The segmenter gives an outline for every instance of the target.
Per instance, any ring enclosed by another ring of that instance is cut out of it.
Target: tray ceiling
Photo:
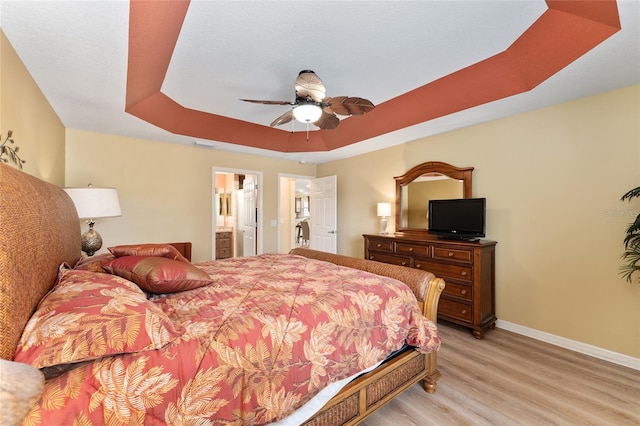
[[[318,163],[346,157],[513,114],[640,83],[640,3],[635,1],[568,2],[556,1],[196,1],[156,2],[134,1],[0,1],[0,26],[66,127],[183,144],[201,141],[213,144],[217,149]],[[294,100],[293,82],[301,69],[312,69],[322,78],[329,96],[359,96],[372,100],[378,107],[364,116],[345,118],[336,130],[316,130],[312,125],[308,142],[304,124],[271,128],[268,123],[287,110],[287,106],[248,104],[238,99]]]

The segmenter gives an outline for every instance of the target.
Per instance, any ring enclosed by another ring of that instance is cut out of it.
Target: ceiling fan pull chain
[[[307,120],[306,127],[306,132],[307,134],[306,139],[308,143],[309,141],[309,123]]]

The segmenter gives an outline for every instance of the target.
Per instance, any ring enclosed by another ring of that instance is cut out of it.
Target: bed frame
[[[73,266],[80,256],[80,222],[72,201],[62,189],[4,164],[0,164],[0,358],[11,361],[25,325],[40,300],[52,287],[56,279],[59,265],[64,261]],[[436,354],[421,354],[409,348],[372,371],[355,379],[304,424],[318,426],[355,425],[408,387],[420,381],[427,392],[434,392],[440,374],[437,369]],[[411,287],[418,299],[425,316],[435,322],[439,297],[444,287],[444,281],[427,272],[391,265],[306,249],[293,249],[292,253],[340,264],[399,279]],[[177,247],[190,258],[191,243],[176,243]]]
[[[437,381],[441,376],[437,368],[437,353],[422,354],[409,347],[374,370],[355,379],[303,425],[318,426],[355,425],[412,385],[421,381],[424,389],[429,393],[435,392]],[[350,267],[397,279],[407,284],[415,294],[424,315],[436,323],[439,297],[445,286],[445,282],[431,273],[415,269],[302,248],[295,248],[291,253]]]

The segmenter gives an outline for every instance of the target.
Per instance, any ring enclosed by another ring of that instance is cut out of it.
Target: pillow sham
[[[108,249],[115,257],[132,256],[146,256],[165,257],[173,260],[177,260],[183,262],[190,263],[176,248],[169,244],[157,244],[145,243],[147,244],[124,245],[109,247]]]
[[[127,256],[114,259],[103,264],[103,268],[108,272],[129,280],[140,286],[145,291],[158,294],[173,293],[198,288],[211,283],[211,278],[202,270],[190,264],[162,257]]]
[[[93,360],[112,355],[160,349],[183,334],[183,327],[174,323],[158,306],[146,299],[146,295],[134,284],[119,277],[103,273],[61,269],[58,284],[43,298],[25,327],[13,361],[27,363],[37,368],[42,368]]]

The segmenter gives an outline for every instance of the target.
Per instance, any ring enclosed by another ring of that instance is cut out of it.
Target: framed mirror
[[[395,177],[396,183],[395,218],[396,232],[415,233],[421,233],[428,234],[427,224],[428,220],[428,203],[430,199],[472,198],[472,175],[473,167],[459,168],[443,162],[425,162],[414,167],[401,176]]]

